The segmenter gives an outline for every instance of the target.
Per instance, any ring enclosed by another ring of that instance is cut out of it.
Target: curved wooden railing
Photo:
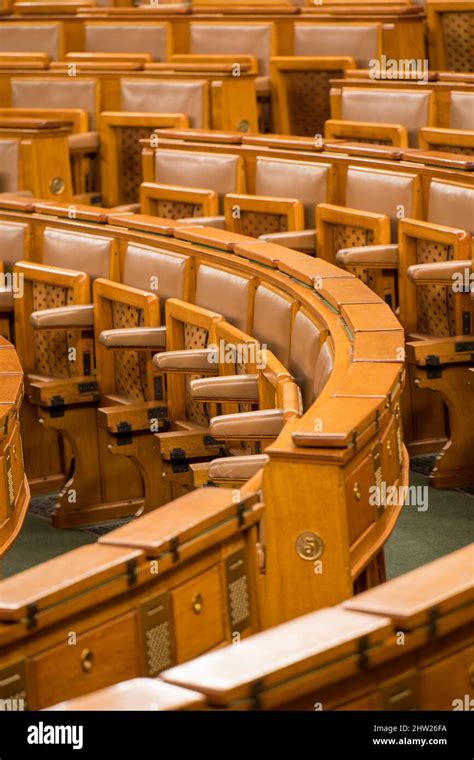
[[[23,396],[23,372],[14,347],[4,338],[0,337],[0,501],[0,561],[20,532],[28,508],[30,497],[29,484],[24,471],[23,454],[19,423],[19,412]]]
[[[96,545],[86,546],[0,583],[0,676],[14,663],[33,707],[42,707],[139,674],[152,675],[222,643],[319,608],[337,603],[384,578],[381,550],[401,510],[408,481],[408,459],[402,443],[399,404],[404,377],[403,330],[388,306],[355,277],[327,263],[274,245],[263,244],[233,233],[199,227],[180,229],[176,223],[140,215],[108,216],[106,210],[77,209],[75,221],[67,219],[67,207],[41,205],[41,214],[30,201],[1,199],[0,219],[21,220],[30,224],[33,244],[31,259],[41,260],[41,241],[45,226],[115,238],[122,263],[129,241],[189,255],[196,271],[199,264],[218,265],[230,272],[250,274],[298,303],[327,335],[334,353],[333,373],[320,396],[301,418],[287,421],[280,435],[268,449],[269,463],[239,490],[238,500],[231,489],[198,489],[171,502],[102,537]],[[397,498],[377,509],[370,501],[371,488],[383,483],[396,489]],[[23,303],[17,310],[17,336],[30,318]],[[61,683],[45,678],[52,656],[62,676]],[[109,667],[112,642],[128,655]],[[77,630],[78,648],[66,646],[66,630]],[[245,608],[240,619],[235,610],[240,604]],[[32,657],[36,668],[27,670]]]

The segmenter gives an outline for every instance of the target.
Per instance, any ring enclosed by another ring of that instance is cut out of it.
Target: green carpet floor
[[[405,506],[394,531],[386,545],[387,577],[392,578],[409,571],[474,541],[474,497],[465,492],[453,490],[445,491],[428,489],[428,510],[419,512],[415,506]],[[62,529],[53,528],[48,520],[29,514],[26,519],[19,538],[5,557],[2,564],[3,577],[7,577],[80,546],[96,541],[96,537],[80,530]],[[411,473],[411,484],[417,486],[427,485],[428,479],[420,474]]]

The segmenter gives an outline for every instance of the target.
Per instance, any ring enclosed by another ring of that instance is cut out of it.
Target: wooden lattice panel
[[[455,334],[455,322],[454,295],[451,288],[445,285],[429,285],[417,286],[417,330],[422,334],[446,337]],[[432,241],[418,240],[416,250],[416,259],[418,264],[447,261],[452,258],[452,246],[436,243]]]
[[[456,11],[442,13],[442,23],[444,38],[446,61],[446,69],[450,71],[464,71],[469,72],[474,69],[474,12],[467,12]]]
[[[144,401],[146,397],[146,358],[144,354],[134,351],[114,351],[116,392],[128,398]],[[120,302],[114,301],[112,305],[112,316],[114,329],[130,328],[143,326],[143,314],[142,310]]]
[[[202,204],[181,202],[164,200],[158,200],[156,205],[157,209],[157,215],[163,218],[175,220],[192,217],[199,217],[203,215],[203,211]]]
[[[69,377],[75,374],[76,366],[75,355],[70,349],[74,347],[75,335],[64,330],[40,331],[36,330],[34,334],[36,371],[41,374],[53,377]],[[73,304],[73,294],[72,289],[35,282],[33,286],[33,311],[65,306]]]
[[[135,203],[139,201],[139,195],[140,185],[142,181],[142,147],[139,141],[142,139],[148,139],[151,131],[149,127],[134,127],[117,127],[119,135],[119,143],[118,158],[120,162],[120,180],[122,200],[123,203]]]
[[[284,215],[267,213],[263,213],[247,211],[243,211],[241,215],[242,230],[242,234],[257,238],[261,235],[288,231],[288,218]]]
[[[207,405],[196,402],[191,398],[190,389],[190,384],[192,380],[202,378],[201,374],[187,376],[186,381],[186,412],[187,418],[201,425],[208,425],[210,416],[208,412]],[[201,327],[187,323],[184,325],[184,346],[186,350],[205,348],[208,342],[208,331]]]
[[[324,135],[324,122],[330,118],[330,102],[329,95],[330,87],[329,80],[337,78],[343,74],[340,70],[304,71],[285,72],[285,78],[287,82],[287,88],[288,108],[292,118],[292,134],[312,137],[318,134]]]

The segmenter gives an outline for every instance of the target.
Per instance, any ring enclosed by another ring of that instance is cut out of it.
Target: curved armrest
[[[230,480],[247,480],[255,474],[269,462],[269,456],[265,454],[260,455],[238,456],[224,457],[210,461],[208,475],[209,479]]]
[[[469,279],[473,266],[472,260],[450,260],[452,261],[438,262],[413,265],[407,268],[407,275],[410,280],[418,284],[425,284],[441,283],[452,284],[454,275],[463,277],[467,274]]]
[[[102,331],[99,336],[99,343],[109,349],[118,348],[132,348],[136,350],[144,350],[162,348],[166,348],[166,326],[156,327],[157,328],[146,327],[114,329]]]
[[[284,413],[282,409],[268,409],[249,412],[216,416],[210,420],[210,432],[212,436],[218,438],[241,439],[247,439],[276,438],[281,431],[284,425]]]
[[[308,250],[315,251],[317,238],[315,229],[309,229],[297,231],[273,233],[262,235],[257,238],[265,242],[270,242],[278,244],[294,250]]]
[[[94,325],[94,308],[93,304],[85,304],[81,305],[75,305],[46,309],[32,312],[30,316],[30,323],[36,329],[57,329],[92,328]]]
[[[391,268],[398,268],[398,262],[399,246],[396,244],[388,244],[386,245],[378,245],[358,246],[351,248],[340,249],[336,255],[336,263],[344,267],[353,266],[361,266]]]
[[[236,375],[220,376],[208,378],[202,378],[194,380],[190,383],[190,393],[192,398],[198,400],[214,401],[218,402],[223,401],[250,401],[259,402],[258,374],[244,374],[242,375]]]
[[[217,372],[217,357],[214,349],[208,348],[199,349],[168,351],[158,354],[153,357],[153,364],[156,369],[166,372],[171,371],[190,373],[198,371],[208,371],[215,368]]]
[[[96,151],[99,149],[100,143],[99,133],[95,131],[89,131],[85,132],[81,132],[70,134],[68,137],[68,145],[71,150],[86,151]]]

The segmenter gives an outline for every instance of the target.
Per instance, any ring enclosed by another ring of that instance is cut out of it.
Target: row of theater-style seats
[[[473,605],[472,566],[474,547],[467,547],[357,596],[337,606],[314,612],[163,672],[158,679],[134,679],[52,706],[53,710],[251,710],[466,710],[472,699],[474,642],[469,626]]]
[[[341,600],[384,579],[382,548],[400,512],[409,473],[401,434],[400,394],[404,382],[403,331],[386,304],[353,275],[303,254],[202,227],[164,231],[150,219],[146,230],[134,225],[135,215],[108,214],[108,210],[78,206],[76,219],[68,219],[68,206],[2,197],[1,227],[11,247],[30,245],[30,261],[17,262],[13,273],[23,276],[23,298],[14,299],[16,350],[25,374],[25,399],[20,413],[29,483],[38,492],[64,483],[54,519],[56,525],[73,526],[135,513],[137,519],[90,544],[0,583],[0,681],[3,699],[23,697],[30,708],[40,708],[140,675],[152,676],[221,644]],[[376,507],[368,496],[379,478],[396,488],[397,500]],[[14,507],[21,509],[20,479],[12,481]],[[70,631],[76,634],[76,646],[70,645]],[[2,348],[0,363],[10,355]],[[50,678],[52,667],[62,678]],[[288,512],[289,500],[299,507]]]
[[[39,197],[84,200],[101,193],[104,205],[115,205],[114,196],[136,203],[142,175],[140,140],[147,140],[155,128],[204,128],[219,126],[234,129],[242,123],[242,114],[247,114],[246,125],[257,125],[257,112],[254,97],[246,85],[253,85],[225,74],[222,82],[227,95],[218,101],[214,98],[212,80],[215,75],[202,73],[194,80],[182,79],[179,73],[169,74],[169,78],[130,78],[115,74],[107,82],[107,87],[114,86],[112,102],[101,102],[102,87],[97,78],[81,74],[76,77],[17,76],[5,79],[6,90],[0,112],[0,134],[3,153],[12,155],[3,161],[0,185],[2,191],[30,190]],[[323,106],[308,115],[302,102],[293,102],[283,83],[279,93],[280,132],[291,134],[307,134],[314,138],[313,150],[321,150],[327,142],[341,141],[386,144],[404,148],[418,144],[425,149],[470,156],[474,149],[472,125],[474,113],[472,84],[443,83],[435,90],[435,83],[408,90],[402,80],[383,87],[361,78],[346,85],[344,79],[331,90],[332,113]],[[42,172],[34,173],[34,161],[29,156],[36,146],[44,167]]]

